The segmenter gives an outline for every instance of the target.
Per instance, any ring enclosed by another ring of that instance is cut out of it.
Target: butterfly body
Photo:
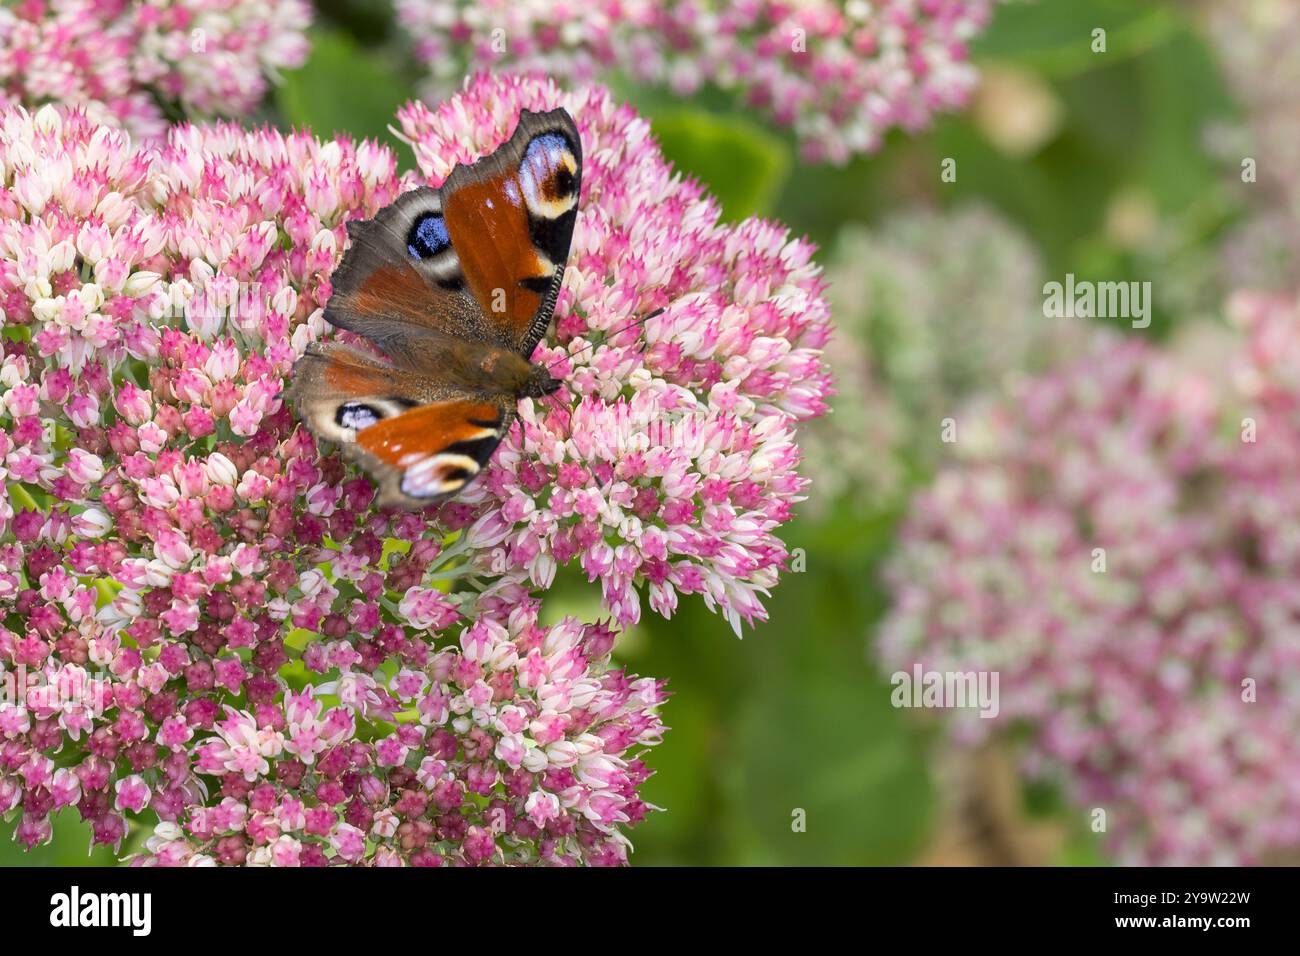
[[[577,212],[581,172],[581,146],[576,126],[565,111],[522,113],[513,136],[493,153],[470,166],[457,165],[440,189],[420,188],[403,195],[369,221],[348,223],[351,245],[333,276],[334,291],[324,313],[328,321],[370,343],[380,355],[344,343],[312,344],[294,366],[289,392],[301,419],[317,437],[336,442],[380,482],[381,502],[419,508],[455,495],[485,466],[513,419],[518,399],[551,394],[561,384],[528,359],[549,325],[560,288]]]

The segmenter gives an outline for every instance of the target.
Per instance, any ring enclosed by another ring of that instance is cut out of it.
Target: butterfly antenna
[[[650,313],[637,319],[632,322],[609,333],[601,341],[602,343],[630,329],[642,325],[649,320],[663,313],[667,308],[662,307]],[[595,347],[600,343],[592,342],[572,353],[567,353],[546,366],[547,371],[561,363]]]

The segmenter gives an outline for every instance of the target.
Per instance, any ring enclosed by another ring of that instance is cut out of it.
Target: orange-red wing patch
[[[336,347],[328,353],[323,373],[324,381],[328,386],[342,394],[352,396],[381,395],[388,391],[392,383],[391,374],[385,367],[364,359],[350,350]]]
[[[528,211],[517,175],[512,172],[503,173],[481,181],[470,181],[444,196],[443,202],[446,224],[468,286],[487,319],[504,324],[513,340],[519,340],[526,335],[542,303],[542,293],[536,288],[554,273],[556,266],[543,259],[531,239]]]
[[[463,401],[451,401],[420,406],[393,417],[384,419],[358,432],[356,441],[361,448],[392,467],[405,469],[424,458],[440,453],[461,443],[469,444],[498,439],[501,416],[499,409],[492,404]]]
[[[413,268],[403,263],[399,265],[385,266],[376,270],[364,278],[356,290],[343,303],[344,307],[363,315],[372,315],[399,312],[411,315],[420,315],[428,310],[432,290],[423,277]]]

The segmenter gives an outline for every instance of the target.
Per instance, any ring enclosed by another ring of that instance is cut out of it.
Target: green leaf
[[[0,867],[55,866],[115,866],[116,862],[112,848],[100,846],[90,853],[91,827],[80,819],[76,809],[69,807],[52,815],[53,838],[51,843],[27,851],[11,838],[16,819],[7,822],[0,820],[3,831],[0,835]]]
[[[738,842],[734,863],[776,865],[901,865],[912,859],[927,839],[935,804],[925,757],[927,731],[891,704],[889,682],[876,669],[868,651],[872,623],[882,607],[882,597],[872,579],[872,569],[842,560],[828,567],[810,562],[808,573],[787,575],[773,596],[770,621],[747,650],[759,658],[751,689],[737,716],[737,759],[726,800]]]
[[[696,108],[679,107],[656,110],[651,115],[652,129],[666,156],[681,171],[699,180],[720,201],[725,219],[737,221],[753,215],[768,215],[789,174],[791,163],[790,149],[784,142],[749,120],[737,115],[718,116]]]
[[[315,0],[313,5],[320,21],[331,23],[364,42],[377,43],[390,39],[396,28],[392,0]]]
[[[808,572],[785,575],[769,601],[771,618],[736,641],[723,620],[705,610],[697,596],[684,597],[671,622],[647,612],[638,627],[648,632],[640,654],[630,661],[632,670],[666,679],[672,695],[662,710],[670,730],[645,759],[658,772],[642,788],[643,798],[666,809],[633,830],[633,865],[901,864],[909,861],[923,843],[931,825],[934,799],[925,762],[927,731],[890,705],[888,685],[866,653],[872,626],[885,605],[873,573],[877,552],[890,540],[884,532],[855,556],[812,545],[821,538],[813,525],[792,524],[790,546],[809,546]],[[806,832],[792,830],[795,810],[806,811]]]
[[[1148,105],[1146,131],[1141,154],[1134,159],[1138,172],[1163,209],[1178,212],[1222,188],[1223,170],[1202,145],[1209,126],[1233,115],[1234,105],[1208,48],[1190,29],[1175,34],[1168,43],[1141,60],[1143,94]]]
[[[1168,3],[1135,4],[1128,0],[1072,0],[1068,3],[1050,3],[1003,5],[996,12],[993,27],[973,43],[975,57],[991,56],[1055,76],[1068,76],[1095,69],[1103,60],[1118,60],[1140,55],[1165,40],[1180,20]],[[1093,30],[1105,30],[1105,52],[1093,52]]]
[[[1061,847],[1055,865],[1074,867],[1106,867],[1112,865],[1110,860],[1102,848],[1104,835],[1081,830]]]
[[[412,90],[399,74],[393,60],[364,49],[346,34],[316,29],[311,35],[311,57],[302,68],[286,73],[277,90],[278,105],[285,118],[296,126],[306,127],[320,137],[343,134],[355,139],[376,139],[393,147],[401,163],[411,164],[410,150],[389,131],[388,125],[393,122],[396,110],[412,97]]]

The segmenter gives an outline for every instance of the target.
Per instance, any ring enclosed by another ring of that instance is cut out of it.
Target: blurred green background
[[[687,102],[625,84],[617,90],[648,114],[670,160],[711,187],[730,218],[773,216],[816,241],[830,262],[846,225],[875,229],[895,213],[916,208],[947,210],[976,200],[999,212],[1036,247],[1043,279],[1073,271],[1079,278],[1146,279],[1155,269],[1196,274],[1198,261],[1240,214],[1229,168],[1205,149],[1205,130],[1237,114],[1212,53],[1185,3],[1120,0],[1003,4],[972,52],[986,82],[973,107],[917,135],[891,134],[881,152],[841,168],[801,164],[793,139],[705,93]],[[942,855],[949,811],[938,727],[889,705],[889,685],[870,660],[868,647],[887,600],[876,578],[911,488],[927,479],[931,466],[921,459],[903,461],[901,484],[881,496],[850,474],[846,491],[806,509],[788,528],[788,544],[804,551],[806,569],[784,577],[769,603],[771,620],[737,640],[724,621],[689,599],[670,622],[650,615],[621,640],[616,653],[636,672],[667,679],[672,696],[664,712],[671,730],[648,757],[657,774],[644,786],[643,796],[663,809],[633,831],[633,864],[895,864],[964,861]],[[403,57],[390,12],[381,4],[333,0],[321,4],[308,65],[285,76],[262,117],[269,122],[387,139],[409,169],[410,154],[386,129],[398,105],[415,94],[419,71]],[[1092,838],[1053,793],[1013,783],[1002,808],[1014,826],[1048,836],[1035,851],[1042,862],[1105,863]],[[0,836],[0,863],[85,863],[88,840],[72,832],[82,826],[65,813],[53,844],[25,856]],[[562,575],[547,614],[599,613],[593,585]],[[1157,299],[1153,329],[1163,336],[1188,304]],[[1096,26],[1108,30],[1107,53],[1092,53],[1089,36]],[[1150,223],[1162,224],[1178,241],[1152,244]],[[957,159],[956,182],[940,181],[943,158]],[[802,833],[791,825],[800,810],[807,821]]]

